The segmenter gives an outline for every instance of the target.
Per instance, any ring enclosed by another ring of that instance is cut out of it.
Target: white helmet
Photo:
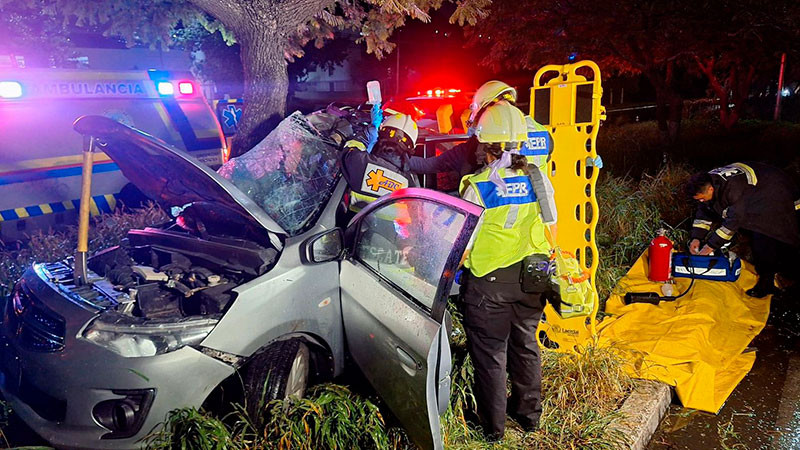
[[[501,144],[505,149],[518,148],[527,138],[527,126],[524,113],[516,107],[505,101],[500,101],[488,106],[478,119],[475,130],[475,135],[480,143],[493,144]]]
[[[469,123],[474,123],[483,110],[494,101],[505,100],[515,104],[517,97],[516,89],[501,81],[496,80],[492,80],[485,83],[477,90],[473,96],[473,100],[470,106],[471,114],[470,113]]]
[[[408,152],[413,152],[418,136],[418,129],[417,125],[411,117],[405,114],[397,113],[385,118],[380,127],[379,134],[379,138],[393,140],[405,147]]]

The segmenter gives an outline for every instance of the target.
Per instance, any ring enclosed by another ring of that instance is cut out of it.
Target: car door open
[[[366,377],[402,423],[413,441],[422,448],[442,448],[439,417],[446,410],[449,398],[451,362],[447,332],[442,325],[446,310],[447,296],[462,255],[478,222],[482,208],[466,201],[430,190],[410,188],[397,191],[374,202],[355,217],[345,233],[348,255],[342,262],[340,275],[343,319],[349,352]]]

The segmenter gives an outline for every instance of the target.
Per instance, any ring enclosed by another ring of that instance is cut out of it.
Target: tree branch
[[[242,23],[244,17],[241,5],[236,0],[187,0],[191,3],[210,15],[214,17],[224,24],[229,29],[235,33]]]
[[[291,0],[291,1],[282,1],[280,7],[283,12],[279,17],[285,18],[283,25],[289,30],[293,31],[302,27],[319,14],[321,13],[324,8],[331,6],[335,4],[335,0]]]

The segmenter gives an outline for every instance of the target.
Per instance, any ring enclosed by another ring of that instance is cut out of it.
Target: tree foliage
[[[776,71],[775,54],[797,48],[797,11],[800,4],[794,0],[776,0],[766,3],[753,0],[613,0],[582,2],[563,0],[521,0],[513,2],[495,2],[491,7],[489,17],[470,30],[472,45],[490,46],[484,63],[495,66],[504,65],[535,69],[544,64],[562,61],[571,53],[577,53],[579,59],[594,59],[605,72],[643,74],[656,89],[661,127],[674,137],[675,130],[669,129],[680,120],[681,104],[679,85],[680,74],[688,72],[705,75],[720,101],[724,124],[734,123],[738,115],[726,114],[728,102],[740,102],[747,98],[753,81],[760,70]]]
[[[37,60],[43,66],[62,65],[68,57],[71,44],[65,31],[67,26],[52,14],[54,5],[48,0],[34,0],[17,3],[11,0],[0,0],[0,55],[24,55],[30,60]]]
[[[64,22],[83,27],[101,27],[107,35],[121,35],[130,45],[141,44],[165,47],[171,46],[179,35],[176,30],[199,25],[212,33],[219,31],[227,43],[239,43],[244,83],[244,97],[248,104],[234,146],[234,154],[243,152],[259,141],[284,116],[288,89],[288,62],[301,57],[308,51],[310,44],[319,49],[341,29],[358,33],[358,41],[365,44],[368,52],[381,58],[395,47],[390,40],[393,31],[411,19],[427,21],[431,10],[439,9],[445,1],[456,4],[456,9],[450,20],[462,24],[473,24],[485,15],[485,9],[492,0],[15,0],[13,6],[41,12]],[[0,0],[0,5],[11,4],[11,0]]]

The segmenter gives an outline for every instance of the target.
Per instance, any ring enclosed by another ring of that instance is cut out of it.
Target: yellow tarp
[[[629,353],[633,375],[640,378],[659,380],[675,387],[677,394],[684,407],[717,413],[735,387],[750,370],[755,360],[755,352],[746,350],[751,341],[763,328],[769,314],[770,297],[759,299],[748,297],[744,292],[755,284],[757,278],[751,266],[743,262],[741,276],[737,282],[696,281],[691,291],[683,297],[672,302],[661,302],[659,306],[639,303],[625,306],[620,295],[611,295],[606,306],[606,312],[613,315],[598,324],[599,339],[603,343],[611,344]],[[651,283],[646,276],[646,251],[621,281],[614,292],[659,292],[660,283]],[[676,294],[684,292],[692,280],[681,278],[676,280]]]

